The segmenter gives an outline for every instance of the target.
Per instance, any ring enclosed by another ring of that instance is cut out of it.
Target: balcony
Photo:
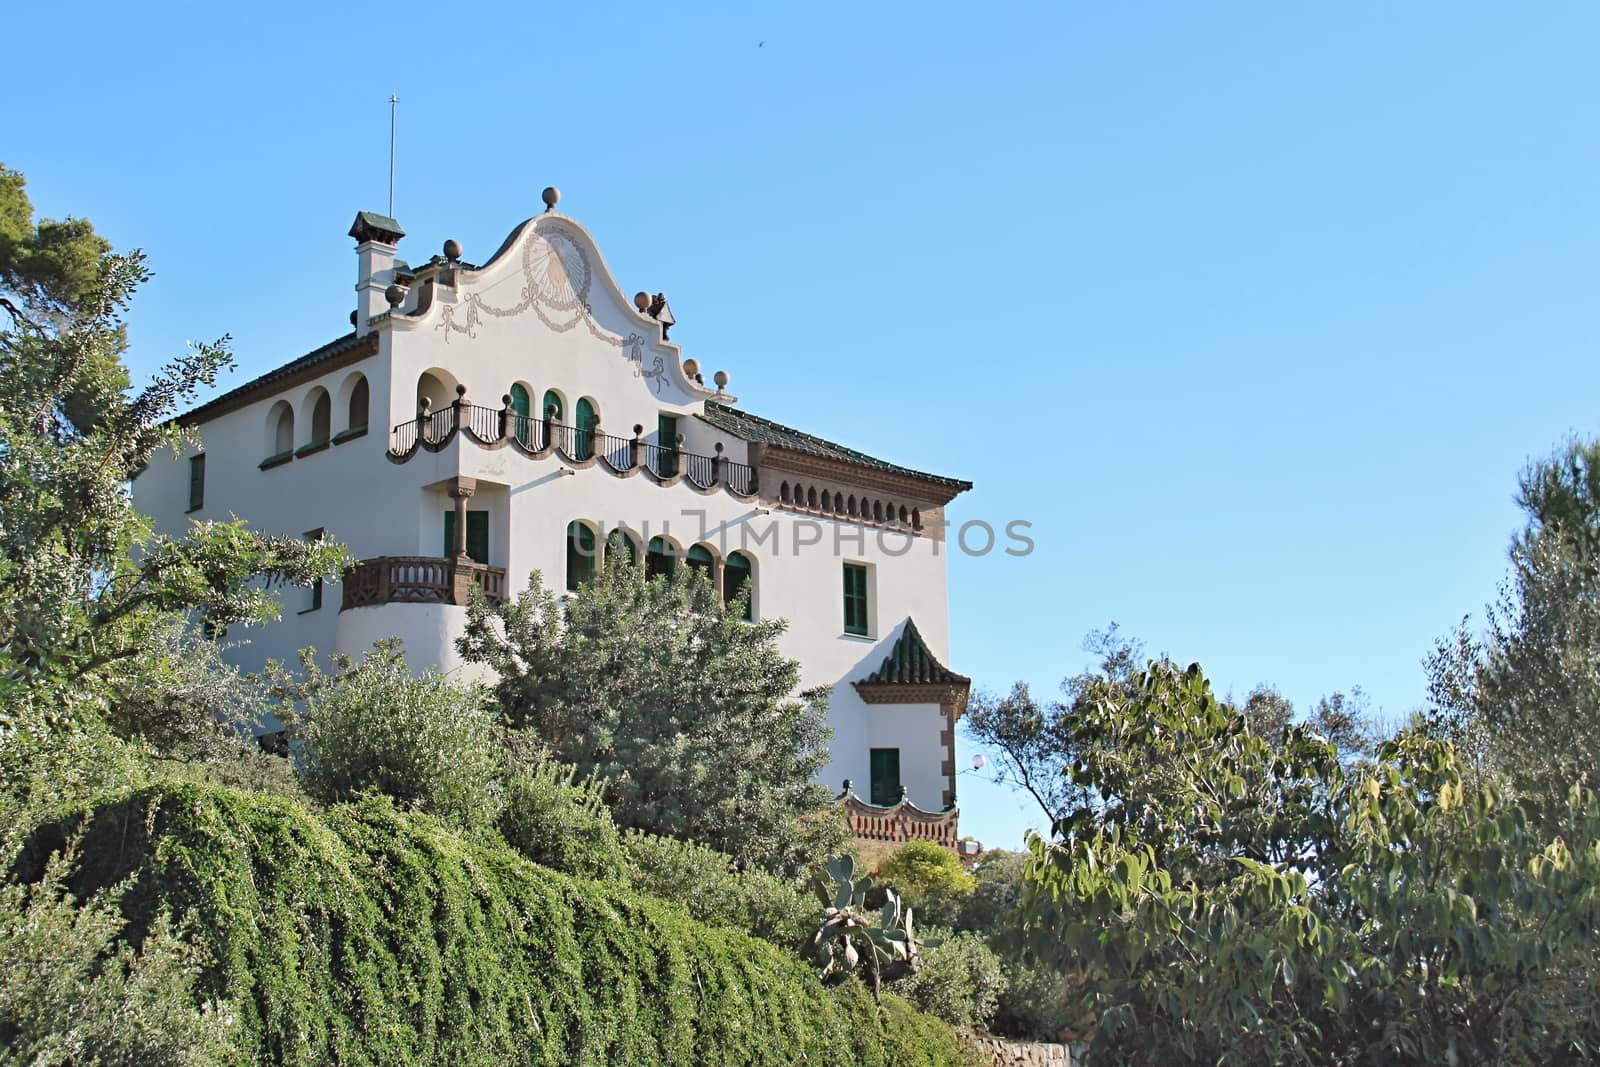
[[[641,473],[664,485],[685,481],[707,492],[720,485],[737,497],[750,498],[758,491],[755,468],[726,459],[718,442],[715,456],[700,455],[642,440],[642,427],[637,425],[631,438],[518,414],[509,407],[493,408],[468,403],[460,399],[434,412],[425,405],[417,417],[393,427],[388,455],[392,462],[405,463],[420,449],[440,451],[458,434],[486,449],[511,448],[534,459],[555,455],[577,467],[602,465],[621,477]]]
[[[482,589],[488,600],[501,602],[506,596],[506,570],[477,563],[465,558],[409,557],[392,556],[360,560],[344,570],[341,610],[395,603],[421,603],[465,605],[474,586]]]

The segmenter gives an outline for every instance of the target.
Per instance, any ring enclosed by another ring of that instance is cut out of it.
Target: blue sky
[[[23,172],[42,213],[86,215],[120,246],[144,246],[158,273],[131,318],[134,369],[147,371],[191,338],[234,335],[241,381],[347,330],[355,260],[345,233],[355,210],[386,206],[389,92],[401,95],[397,212],[413,262],[455,237],[479,261],[558,184],[564,209],[595,233],[624,288],[667,292],[686,354],[729,373],[745,407],[879,455],[976,482],[951,517],[1032,521],[1035,553],[951,561],[952,666],[997,691],[1022,678],[1044,692],[1083,665],[1082,634],[1111,620],[1238,694],[1270,681],[1303,708],[1323,692],[1361,685],[1384,713],[1399,716],[1424,698],[1422,659],[1434,639],[1490,597],[1503,571],[1515,475],[1528,458],[1600,423],[1596,274],[1600,6],[1455,4],[1253,4],[581,5],[24,5],[8,14],[11,99],[0,138],[0,159]],[[1033,816],[1024,802],[964,775],[963,827],[992,845],[1016,845]]]

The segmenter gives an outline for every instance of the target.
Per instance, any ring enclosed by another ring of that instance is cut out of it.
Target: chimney
[[[394,219],[371,212],[359,212],[348,234],[357,241],[358,264],[357,299],[355,318],[356,336],[361,337],[371,331],[369,320],[389,309],[384,290],[392,283],[396,246],[405,233]]]

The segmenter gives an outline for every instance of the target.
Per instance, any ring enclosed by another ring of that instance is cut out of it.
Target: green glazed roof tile
[[[969,685],[971,680],[948,669],[933,655],[913,621],[908,618],[904,629],[880,667],[857,684],[954,685]]]

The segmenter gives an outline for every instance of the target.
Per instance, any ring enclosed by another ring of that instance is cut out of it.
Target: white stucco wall
[[[466,402],[499,408],[513,381],[525,383],[538,406],[548,388],[561,392],[568,423],[579,396],[594,399],[603,432],[629,438],[636,423],[653,442],[660,412],[676,413],[688,450],[709,455],[718,441],[731,461],[747,460],[746,444],[693,417],[717,390],[692,383],[682,371],[683,356],[615,285],[588,233],[563,216],[546,214],[523,225],[496,260],[477,272],[460,272],[456,287],[435,286],[427,312],[412,316],[422,287],[376,328],[377,354],[302,381],[199,424],[198,432],[207,460],[204,508],[188,516],[188,456],[158,457],[134,483],[134,502],[166,532],[179,532],[191,518],[242,518],[258,528],[296,536],[319,527],[348,546],[353,557],[441,554],[447,484],[459,475],[478,479],[469,508],[490,513],[489,563],[507,568],[513,592],[538,568],[557,589],[564,585],[566,524],[575,518],[648,535],[667,534],[682,548],[704,541],[720,556],[739,548],[755,559],[754,598],[758,615],[790,620],[781,648],[802,664],[803,686],[831,685],[832,759],[821,778],[834,790],[847,777],[866,796],[872,747],[900,747],[902,780],[915,804],[931,811],[942,807],[943,717],[935,705],[865,705],[849,684],[880,666],[905,620],[912,617],[935,655],[949,665],[945,546],[941,541],[808,517],[682,483],[661,486],[642,474],[621,478],[599,464],[574,471],[556,455],[535,459],[510,448],[487,449],[459,435],[438,452],[419,449],[401,464],[386,457],[391,426],[415,418],[418,378],[432,369],[445,383],[466,385]],[[301,613],[310,593],[288,589],[282,622],[228,635],[249,643],[228,654],[247,670],[308,646],[355,655],[381,637],[400,636],[413,666],[459,667],[453,647],[465,609],[446,605],[394,604],[340,611],[340,587],[329,585],[320,611]],[[346,429],[345,398],[354,374],[365,374],[371,393],[368,434],[264,471],[258,465],[271,452],[269,414],[281,398],[296,411],[296,445],[310,440],[310,397],[321,387],[333,398],[332,431]],[[872,626],[867,638],[843,634],[843,561],[870,565]],[[766,473],[762,491],[771,494],[780,475]],[[708,385],[716,368],[701,367]]]

